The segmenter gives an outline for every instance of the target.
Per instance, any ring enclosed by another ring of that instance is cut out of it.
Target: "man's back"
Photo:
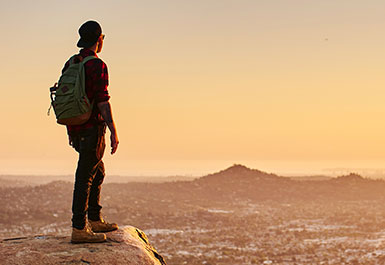
[[[107,89],[109,81],[108,80],[108,71],[107,66],[102,60],[98,58],[99,59],[93,59],[85,63],[84,67],[86,76],[85,83],[86,93],[89,100],[94,103],[93,110],[90,119],[86,123],[79,125],[75,125],[67,126],[67,130],[69,135],[77,135],[83,131],[99,125],[104,121],[99,110],[96,104],[100,102],[108,101],[110,97]],[[89,49],[84,48],[80,50],[79,54],[80,58],[85,58],[89,56],[97,56],[95,52]],[[65,65],[62,71],[63,72],[68,68],[69,64],[69,59],[65,64]]]

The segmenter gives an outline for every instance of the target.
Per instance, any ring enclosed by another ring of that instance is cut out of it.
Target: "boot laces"
[[[92,228],[89,222],[87,220],[85,226],[87,232],[93,234],[94,232],[93,233]]]

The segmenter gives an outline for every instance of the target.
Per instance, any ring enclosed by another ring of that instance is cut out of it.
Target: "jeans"
[[[102,207],[100,204],[100,198],[101,186],[103,182],[105,174],[104,165],[102,159],[105,148],[105,125],[100,125],[99,127],[95,127],[83,132],[78,135],[71,138],[74,148],[79,154],[79,158],[75,178],[72,209],[72,227],[79,229],[83,229],[86,222],[86,216],[88,213],[88,219],[95,221],[100,220],[100,214]]]

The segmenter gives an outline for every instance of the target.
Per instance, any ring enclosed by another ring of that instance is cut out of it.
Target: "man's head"
[[[104,34],[103,36],[101,27],[98,22],[94,21],[87,21],[80,27],[78,33],[79,31],[80,38],[77,44],[78,47],[83,48],[94,48],[94,49],[97,53],[101,51],[103,44]]]

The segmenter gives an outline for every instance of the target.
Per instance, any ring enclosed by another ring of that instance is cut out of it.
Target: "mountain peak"
[[[230,167],[222,171],[223,172],[235,173],[248,171],[252,171],[253,170],[243,165],[239,164],[235,164]]]
[[[218,181],[218,184],[219,183],[225,180],[228,181],[233,182],[241,179],[243,180],[248,179],[252,180],[269,179],[273,178],[278,177],[278,176],[274,174],[270,174],[256,169],[251,169],[243,165],[239,164],[235,164],[230,167],[226,169],[220,171],[216,173],[210,174],[199,179],[201,181],[214,181],[212,182]]]
[[[343,181],[360,181],[365,179],[360,175],[355,173],[350,173],[349,175],[345,175],[337,177],[336,180]]]

